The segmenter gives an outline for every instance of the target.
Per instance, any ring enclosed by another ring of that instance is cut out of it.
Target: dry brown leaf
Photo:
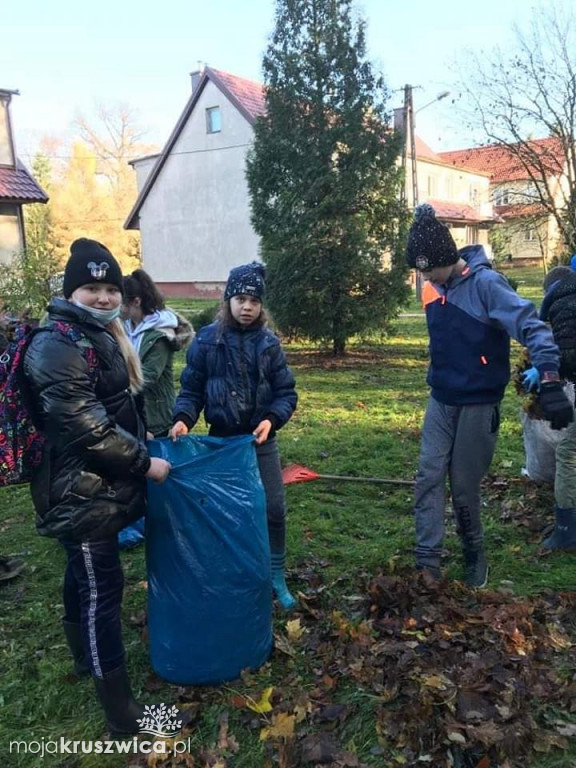
[[[306,628],[301,626],[301,622],[299,618],[291,620],[286,623],[286,630],[289,641],[293,643],[297,643],[301,638],[303,634],[307,631]]]
[[[295,715],[281,712],[272,717],[271,724],[262,729],[260,733],[260,740],[266,740],[272,738],[279,738],[288,739],[294,737],[296,719]]]

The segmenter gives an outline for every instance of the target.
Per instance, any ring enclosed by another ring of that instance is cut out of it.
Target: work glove
[[[563,389],[563,385],[561,381],[546,381],[541,384],[539,396],[539,403],[543,412],[545,420],[549,421],[552,429],[557,430],[565,428],[573,421],[574,415],[574,408],[566,396]]]
[[[538,392],[540,391],[540,375],[538,369],[535,367],[531,367],[522,373],[522,383],[524,388],[529,392],[533,391]]]

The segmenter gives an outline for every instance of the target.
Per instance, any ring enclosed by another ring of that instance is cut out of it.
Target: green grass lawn
[[[572,555],[539,556],[540,533],[552,519],[553,491],[522,479],[523,452],[518,397],[510,386],[503,403],[500,439],[483,497],[491,590],[477,595],[461,586],[462,564],[455,529],[448,515],[445,569],[448,580],[437,590],[412,575],[413,525],[409,487],[325,480],[287,487],[289,581],[300,597],[300,609],[291,617],[275,612],[276,651],[260,671],[215,688],[176,687],[161,682],[150,669],[142,623],[147,600],[144,548],[122,553],[126,577],[124,623],[128,662],[136,694],[147,704],[164,702],[192,710],[192,754],[157,762],[119,756],[19,756],[7,752],[13,740],[97,739],[103,736],[103,719],[89,680],[74,681],[60,626],[63,553],[56,543],[37,536],[27,487],[0,490],[1,552],[23,555],[28,565],[23,576],[0,586],[0,666],[1,680],[0,765],[4,768],[102,768],[185,765],[200,768],[390,767],[455,765],[464,768],[575,768],[576,666],[576,563]],[[412,480],[416,471],[421,424],[426,401],[427,335],[423,316],[400,316],[390,336],[382,344],[351,343],[348,356],[338,360],[304,345],[287,345],[287,354],[297,378],[300,401],[296,416],[279,434],[283,464],[299,463],[325,474]],[[536,301],[541,297],[539,270],[523,270],[519,291]],[[271,687],[270,710],[259,714],[249,707]],[[177,308],[192,313],[202,307],[179,301]]]

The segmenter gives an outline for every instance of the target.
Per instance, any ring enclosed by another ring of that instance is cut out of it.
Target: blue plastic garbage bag
[[[243,668],[257,668],[268,659],[273,645],[272,620],[272,593],[265,496],[258,469],[253,437],[215,438],[188,435],[175,441],[165,438],[149,441],[149,454],[169,460],[173,468],[164,484],[148,484],[149,499],[146,526],[148,579],[148,623],[151,663],[157,674],[169,682],[184,684],[215,684],[238,677]]]
[[[120,549],[130,549],[136,547],[144,541],[145,527],[145,519],[144,516],[122,530],[118,534],[118,541]]]

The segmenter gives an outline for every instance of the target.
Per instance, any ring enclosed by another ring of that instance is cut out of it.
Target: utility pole
[[[413,104],[413,85],[406,84],[404,87],[404,105],[403,109],[404,139],[402,161],[402,167],[406,178],[407,153],[408,149],[408,141],[410,141],[410,168],[411,190],[411,206],[413,211],[418,206],[419,200],[417,170],[417,159],[415,125],[415,113],[421,111],[432,104],[447,97],[450,91],[444,91],[440,93],[432,100],[421,107],[415,112]],[[416,270],[415,283],[416,300],[420,301],[422,292],[422,278],[420,272]],[[403,190],[403,199],[405,199],[405,190]]]
[[[407,162],[408,142],[410,142],[410,168],[411,190],[411,207],[413,211],[418,204],[418,190],[417,167],[414,112],[413,103],[413,85],[406,84],[404,87],[404,139],[402,163],[405,174]],[[416,269],[415,278],[415,287],[416,299],[420,302],[422,291],[422,279],[419,271]]]
[[[405,85],[405,104],[406,124],[407,138],[409,135],[410,143],[411,166],[412,208],[415,209],[418,204],[418,191],[416,151],[415,124],[413,102],[413,87],[410,85]],[[405,146],[408,145],[406,140]]]

